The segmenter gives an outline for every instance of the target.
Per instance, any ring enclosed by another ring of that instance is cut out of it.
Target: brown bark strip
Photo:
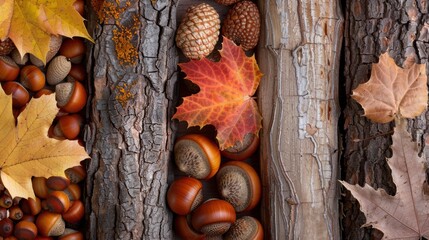
[[[142,0],[129,1],[121,0],[119,5],[126,8],[119,18],[122,25],[131,28],[137,25],[137,30],[131,39],[131,43],[138,51],[136,65],[130,64],[119,59],[116,51],[118,43],[114,41],[114,32],[121,28],[116,24],[103,23],[95,27],[94,33],[96,40],[90,60],[93,81],[90,87],[92,91],[90,102],[91,106],[90,113],[91,122],[86,132],[86,143],[92,159],[88,167],[86,209],[89,216],[87,239],[168,239],[172,238],[171,215],[168,211],[165,201],[169,163],[172,147],[173,134],[170,121],[175,101],[174,94],[176,76],[177,54],[173,43],[176,20],[176,1],[160,0],[156,1]],[[116,5],[116,0],[108,2]],[[96,23],[91,19],[91,25]]]
[[[390,144],[393,124],[375,124],[361,116],[363,112],[360,106],[350,98],[351,91],[359,84],[367,81],[370,76],[371,64],[378,61],[378,56],[387,50],[399,66],[405,66],[414,62],[423,63],[427,62],[427,51],[428,45],[427,41],[428,7],[426,0],[397,1],[393,0],[385,1],[379,0],[375,1],[369,0],[364,1],[353,0],[351,1],[343,1],[346,7],[345,43],[344,60],[344,96],[347,100],[344,105],[345,109],[343,113],[344,119],[343,125],[344,133],[344,150],[341,158],[342,166],[341,178],[352,184],[361,184],[367,183],[376,188],[384,188],[392,195],[395,191],[395,187],[392,182],[389,169],[384,158],[391,156]],[[359,210],[359,204],[348,192],[344,192],[342,208],[342,225],[344,229],[342,236],[344,240],[380,239],[383,234],[378,231],[360,227],[365,223],[365,217]],[[426,133],[427,112],[415,120],[410,122],[414,139],[424,147],[424,142],[423,138]]]

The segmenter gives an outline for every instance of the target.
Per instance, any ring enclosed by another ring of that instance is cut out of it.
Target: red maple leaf
[[[194,126],[202,127],[211,124],[217,129],[217,139],[222,150],[232,146],[237,142],[241,142],[247,133],[252,133],[258,136],[262,118],[259,112],[256,101],[252,98],[259,84],[262,75],[256,62],[254,55],[251,57],[247,57],[241,47],[237,46],[230,40],[224,37],[223,40],[223,49],[219,51],[222,59],[218,62],[214,62],[204,58],[200,60],[192,60],[186,63],[179,64],[187,79],[198,85],[200,89],[199,93],[184,98],[183,104],[178,107],[176,114],[172,117],[181,121],[186,121],[189,127]]]

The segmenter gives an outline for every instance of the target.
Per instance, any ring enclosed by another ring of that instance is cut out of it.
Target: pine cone
[[[0,56],[4,55],[8,55],[14,48],[15,50],[15,46],[14,44],[10,38],[5,39],[7,40],[1,41],[0,42]]]
[[[200,59],[210,54],[213,50],[218,40],[219,35],[220,23],[219,15],[213,7],[205,3],[201,3],[201,4],[193,6],[187,9],[187,11],[178,28],[176,38],[176,44],[181,49],[185,56],[191,59]]]
[[[232,40],[237,44],[241,45],[242,48],[246,51],[254,48],[257,44],[259,40],[260,28],[260,18],[259,11],[257,7],[253,2],[245,0],[237,3],[229,11],[223,23],[222,30],[222,35]]]

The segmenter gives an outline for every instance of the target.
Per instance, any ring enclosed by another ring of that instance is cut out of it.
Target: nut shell
[[[56,137],[63,138],[71,140],[73,140],[77,138],[80,132],[83,122],[83,120],[80,114],[70,114],[68,115],[62,116],[58,118],[58,121],[53,130],[53,132]]]
[[[191,59],[200,59],[210,54],[213,50],[218,40],[219,36],[220,22],[219,15],[213,7],[205,3],[200,4],[189,7],[177,30],[176,41],[177,46],[181,49],[185,56]]]
[[[50,62],[50,63],[48,67],[46,76],[47,80],[47,82],[51,85],[55,85],[59,83],[65,79],[70,71],[71,67],[71,62],[64,56],[60,55],[56,57]]]
[[[76,224],[80,222],[79,221],[83,219],[85,212],[83,203],[79,200],[74,200],[76,201],[73,201],[70,207],[66,212],[62,214],[62,216],[64,220],[65,221],[72,224]]]
[[[66,193],[63,191],[53,191],[48,197],[46,200],[46,204],[48,209],[50,212],[59,213],[65,213],[70,207],[70,200]]]
[[[14,232],[14,236],[18,238],[20,240],[30,240],[34,239],[37,235],[38,230],[36,226],[33,222],[25,221],[19,221],[15,226]]]
[[[42,199],[46,199],[47,198],[49,194],[49,190],[46,184],[47,179],[44,177],[33,177],[32,180],[32,184],[33,190],[36,196]]]
[[[203,135],[197,134],[188,134],[177,139],[174,148],[175,162],[179,169],[181,171],[189,175],[198,179],[208,179],[214,176],[218,170],[220,165],[220,152],[217,146],[209,139]]]
[[[76,81],[72,83],[67,82],[58,84],[55,89],[56,95],[57,105],[62,110],[69,113],[74,113],[78,112],[83,109],[86,103],[87,98],[87,94],[85,89],[83,85],[79,82]]]
[[[167,201],[169,206],[172,211],[180,215],[185,215],[189,213],[197,207],[201,203],[203,198],[202,191],[203,186],[201,182],[194,178],[188,177],[184,177],[175,180],[170,186],[167,193]]]
[[[66,177],[70,180],[71,183],[78,183],[85,179],[86,177],[86,172],[85,168],[79,165],[77,166],[76,166],[66,169],[65,172]]]
[[[255,170],[247,163],[240,161],[231,161],[224,164],[220,169],[216,177],[218,189],[223,199],[224,199],[233,205],[236,212],[241,212],[253,209],[258,203],[261,197],[261,185],[259,177]]]
[[[228,12],[222,26],[222,35],[232,40],[237,44],[241,45],[242,48],[246,51],[254,48],[257,44],[259,40],[260,30],[260,18],[259,11],[257,7],[252,1],[245,0],[235,4]]]
[[[246,134],[242,143],[238,142],[232,147],[226,149],[222,151],[221,150],[222,157],[223,156],[230,159],[240,161],[244,160],[248,158],[254,153],[255,153],[259,146],[259,137],[253,134]]]
[[[212,199],[205,202],[196,209],[192,214],[191,219],[192,227],[196,230],[210,236],[218,235],[222,235],[229,229],[231,225],[236,219],[236,214],[232,205],[224,200]]]
[[[29,90],[35,92],[40,90],[45,86],[46,78],[45,80],[45,75],[37,66],[33,65],[26,65],[21,69],[20,76],[20,81],[23,86]]]
[[[2,83],[3,90],[4,90],[6,94],[12,94],[12,104],[14,108],[20,108],[26,105],[30,100],[30,95],[28,91],[19,83],[17,82],[11,81],[3,84]]]
[[[192,240],[206,240],[205,235],[197,232],[193,229],[191,228],[188,217],[190,215],[184,216],[180,215],[176,215],[174,221],[174,228],[176,233],[181,239]]]
[[[59,236],[63,234],[65,230],[65,223],[62,218],[60,214],[48,212],[49,211],[45,211],[41,213],[40,213],[37,218],[36,220],[36,224],[39,234],[43,236]]]
[[[0,56],[0,82],[5,81],[12,81],[16,79],[18,77],[20,70],[19,66],[13,61],[13,59],[8,56]]]
[[[245,216],[236,220],[231,227],[228,232],[224,235],[224,239],[227,240],[263,240],[263,229],[261,224],[256,218],[249,216]]]
[[[81,62],[84,56],[86,51],[86,47],[82,38],[77,37],[72,39],[68,38],[64,40],[59,51],[60,54],[68,58],[71,62],[76,64]]]

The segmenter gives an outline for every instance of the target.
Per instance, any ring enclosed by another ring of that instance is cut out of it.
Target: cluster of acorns
[[[172,182],[167,193],[167,201],[170,208],[176,215],[174,225],[177,235],[184,239],[203,239],[212,238],[256,240],[263,239],[263,227],[257,219],[248,214],[258,204],[261,197],[261,185],[259,176],[253,167],[244,161],[258,149],[259,143],[259,138],[250,134],[246,135],[244,143],[221,152],[216,144],[204,135],[198,134],[188,134],[177,139],[174,148],[174,154],[175,162],[179,170],[188,176],[179,178]],[[203,189],[203,183],[199,180],[208,180],[215,176],[218,193],[221,199],[209,199],[204,202]],[[231,159],[221,165],[221,156]],[[242,216],[237,219],[237,213]]]
[[[23,110],[32,97],[37,98],[45,94],[49,94],[55,91],[57,104],[60,110],[50,135],[62,139],[76,139],[79,135],[83,121],[79,113],[85,106],[87,99],[87,93],[83,83],[86,79],[86,67],[82,62],[86,52],[86,46],[82,38],[65,39],[61,36],[52,36],[51,39],[45,65],[42,61],[32,55],[27,54],[22,57],[9,38],[4,41],[0,41],[0,82],[2,87],[6,94],[11,94],[15,118]],[[84,0],[76,0],[74,7],[83,15]]]
[[[182,51],[185,56],[191,59],[200,59],[209,55],[213,50],[219,39],[220,25],[220,20],[219,15],[213,7],[206,3],[202,3],[186,9],[187,11],[178,28],[176,36],[176,44]],[[232,40],[237,44],[241,46],[245,51],[253,49],[257,44],[259,40],[260,28],[260,17],[258,8],[253,2],[246,0],[216,0],[219,4],[228,5],[234,4],[223,21],[222,27],[221,31],[222,35]]]
[[[17,197],[12,199],[7,190],[3,188],[1,191],[0,202],[0,239],[11,240],[52,240],[56,239],[61,240],[83,240],[85,235],[79,230],[81,227],[81,222],[84,216],[84,206],[81,200],[81,185],[86,176],[86,170],[81,166],[77,166],[64,170],[67,178],[56,176],[51,177],[47,179],[43,177],[33,177],[32,182],[35,195],[35,199],[31,198],[26,199]]]

